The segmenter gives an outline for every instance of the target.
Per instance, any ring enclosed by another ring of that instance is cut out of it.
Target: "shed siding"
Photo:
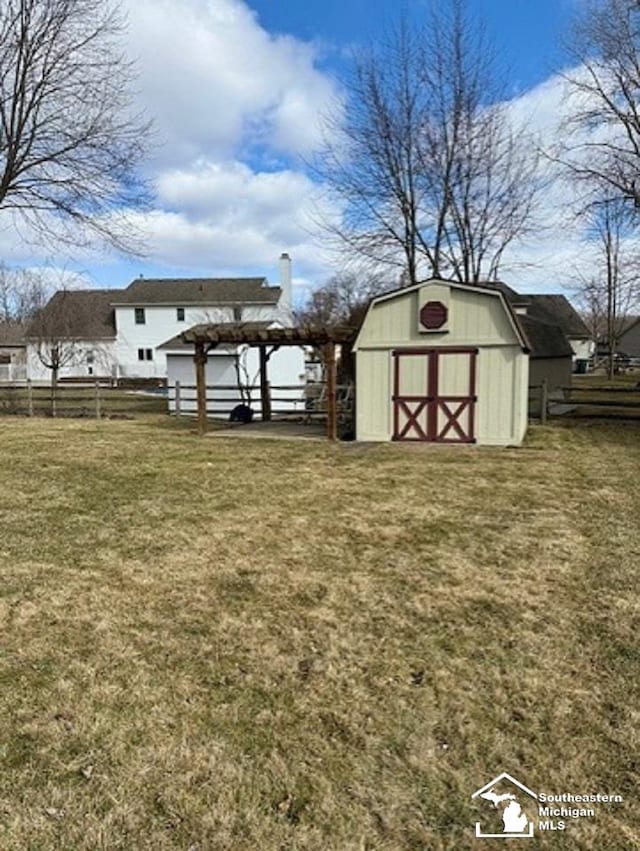
[[[442,290],[448,288],[438,284],[431,284],[418,290],[409,291],[404,295],[374,304],[368,315],[359,335],[357,349],[373,346],[404,346],[411,345],[434,346],[459,346],[472,347],[499,343],[515,345],[519,342],[498,295],[451,289],[447,300],[449,309],[448,331],[421,333],[419,329],[419,309],[426,299],[445,301]]]
[[[434,282],[374,303],[367,314],[356,344],[357,403],[356,418],[356,439],[368,441],[389,441],[393,435],[393,351],[414,348],[437,348],[445,352],[449,348],[477,349],[476,396],[474,436],[478,444],[493,445],[520,444],[526,433],[528,418],[527,402],[529,360],[509,313],[499,295]],[[469,360],[463,356],[439,357],[439,392],[443,395],[464,396],[469,393]],[[419,320],[420,307],[428,300],[441,301],[448,309],[447,331],[422,332]],[[420,390],[426,386],[424,363],[416,356],[415,364],[410,358],[404,358],[400,393],[420,395]],[[438,430],[445,423],[439,410]]]
[[[392,364],[390,350],[367,350],[357,354],[356,365],[357,377],[356,381],[357,399],[366,400],[366,404],[357,404],[356,419],[356,430],[359,440],[368,441],[389,441],[392,436],[392,407],[391,403],[392,387],[391,372]]]
[[[572,381],[572,362],[570,358],[548,358],[538,359],[532,358],[530,364],[530,385],[533,387],[540,387],[544,378],[547,380],[548,388],[551,392],[558,390],[558,388],[570,386]]]
[[[478,400],[476,409],[477,425],[476,439],[478,443],[488,445],[492,444],[499,445],[521,442],[527,426],[526,397],[527,382],[523,381],[527,365],[527,357],[516,347],[505,347],[485,348],[480,351],[478,358]]]

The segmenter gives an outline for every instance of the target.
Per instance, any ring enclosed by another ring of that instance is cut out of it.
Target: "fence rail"
[[[49,385],[35,384],[27,380],[10,384],[0,384],[0,415],[71,417],[93,417],[97,418],[132,415],[138,413],[167,412],[166,397],[132,391],[126,391],[102,382]]]
[[[326,417],[327,411],[326,384],[321,381],[312,384],[284,385],[269,385],[269,413],[278,418]],[[261,393],[259,384],[244,387],[244,397],[237,385],[207,385],[207,417],[228,417],[238,404],[247,404],[247,389],[250,397],[250,406],[257,417],[262,415]],[[168,387],[169,412],[176,415],[195,415],[197,411],[197,385],[176,382]],[[345,413],[353,401],[353,389],[351,385],[338,385],[336,389],[338,412]]]
[[[529,387],[529,415],[539,419],[543,425],[548,417],[564,416],[618,419],[640,419],[640,387],[580,386],[556,387],[550,393],[545,381],[541,384]]]

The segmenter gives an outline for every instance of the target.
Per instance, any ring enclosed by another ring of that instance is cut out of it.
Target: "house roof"
[[[253,278],[207,278],[135,279],[125,290],[117,290],[112,303],[116,305],[134,305],[169,304],[177,306],[191,304],[277,304],[281,295],[281,287],[266,286],[266,278],[261,277]]]
[[[518,315],[518,320],[525,332],[531,348],[530,355],[531,359],[558,358],[573,357],[573,351],[566,334],[562,328],[555,324],[544,322],[533,316],[527,315]]]
[[[528,303],[528,315],[545,322],[559,326],[568,337],[590,339],[592,335],[583,320],[565,296],[560,294],[527,294],[525,297]]]
[[[499,291],[512,305],[528,305],[530,300],[528,295],[518,293],[509,286],[503,282],[483,282],[476,285],[486,288]]]
[[[90,340],[115,339],[116,334],[114,310],[112,306],[113,296],[119,290],[107,289],[98,290],[62,290],[55,293],[36,318],[27,327],[25,337],[30,338],[40,337],[39,328],[46,327],[48,334],[55,333],[54,328],[59,320],[61,329],[59,333],[64,337]]]
[[[0,347],[13,348],[26,347],[25,332],[25,325],[20,322],[0,322]]]

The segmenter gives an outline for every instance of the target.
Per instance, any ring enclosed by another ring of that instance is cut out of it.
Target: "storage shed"
[[[529,345],[518,316],[503,294],[494,288],[433,279],[379,296],[372,300],[355,343],[356,363],[356,439],[363,441],[424,441],[438,443],[472,443],[492,445],[519,444],[525,436],[528,418]]]

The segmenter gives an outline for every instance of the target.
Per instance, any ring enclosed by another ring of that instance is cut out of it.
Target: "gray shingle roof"
[[[117,291],[112,304],[134,304],[138,305],[167,304],[178,306],[193,304],[276,304],[281,296],[281,287],[266,287],[266,278],[196,278],[152,279],[140,278],[133,281],[126,289]]]
[[[0,322],[0,347],[22,347],[26,346],[25,335],[25,324],[18,322]]]
[[[533,316],[528,315],[518,315],[518,319],[525,332],[531,348],[530,355],[532,359],[573,357],[573,350],[563,329],[555,324],[544,322]]]
[[[565,296],[560,294],[528,294],[524,297],[528,300],[528,315],[542,321],[559,326],[568,337],[588,339],[592,336],[583,320]]]
[[[42,310],[42,319],[36,318],[27,328],[25,337],[39,337],[38,326],[47,329],[47,334],[53,333],[56,322],[60,324],[60,334],[65,337],[90,340],[107,339],[115,339],[116,335],[114,311],[112,305],[114,295],[119,290],[103,289],[101,290],[66,290],[56,292]]]

